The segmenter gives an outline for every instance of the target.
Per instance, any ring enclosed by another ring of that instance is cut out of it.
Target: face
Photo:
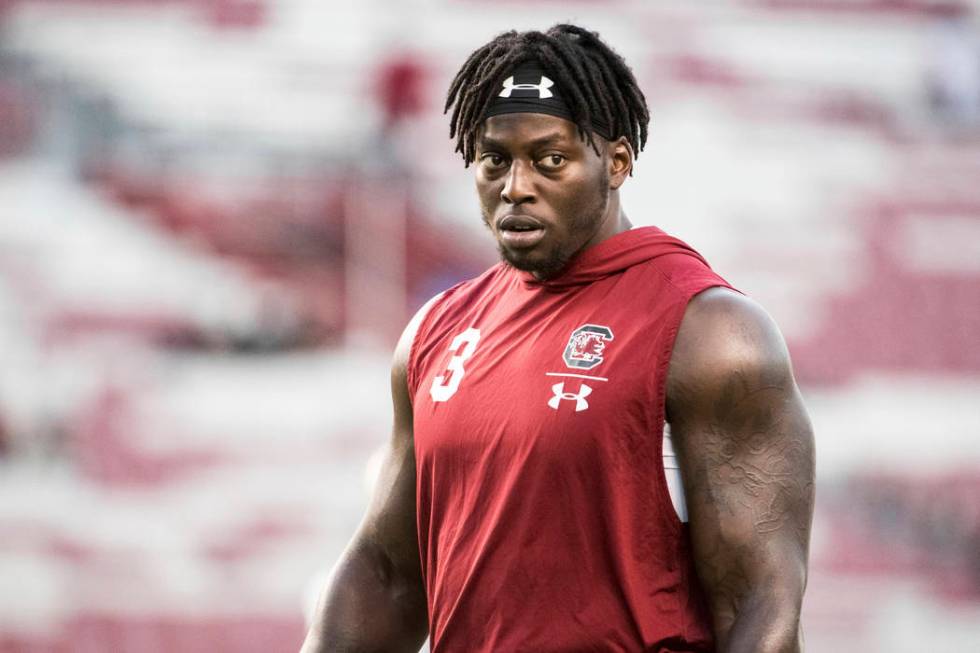
[[[600,139],[600,155],[580,137],[575,124],[560,118],[536,113],[518,113],[490,117],[485,122],[476,147],[476,183],[484,222],[496,238],[502,258],[515,268],[531,272],[540,279],[551,277],[561,271],[575,254],[615,233],[618,219],[618,203],[611,211],[610,192],[620,184],[624,175],[616,166],[623,159],[610,154],[610,144]]]

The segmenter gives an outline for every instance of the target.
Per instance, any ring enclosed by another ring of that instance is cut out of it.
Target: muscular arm
[[[724,289],[710,289],[695,297],[688,306],[677,337],[668,375],[667,410],[684,481],[696,570],[707,594],[719,653],[797,653],[803,650],[800,611],[806,581],[809,535],[813,505],[814,457],[812,429],[793,376],[786,348],[775,324],[755,302]]]
[[[426,598],[422,580],[416,526],[416,482],[412,410],[408,393],[406,373],[409,351],[418,323],[428,307],[424,307],[407,327],[396,349],[391,376],[394,422],[390,446],[366,516],[333,571],[316,608],[315,617],[300,653],[417,653],[427,633]]]

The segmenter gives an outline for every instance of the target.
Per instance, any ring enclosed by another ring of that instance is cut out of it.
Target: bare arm
[[[677,337],[669,371],[667,409],[685,486],[696,569],[708,598],[719,653],[798,653],[803,650],[800,610],[806,582],[809,538],[814,492],[814,453],[812,429],[793,376],[786,346],[773,321],[755,302],[724,289],[710,289],[691,300]]]
[[[412,408],[408,393],[407,374],[408,354],[419,322],[427,309],[428,304],[416,316],[403,333],[395,352],[391,376],[394,422],[390,446],[366,516],[334,569],[317,606],[313,622],[300,653],[417,653],[427,633],[426,597],[422,580],[416,525],[416,476]]]

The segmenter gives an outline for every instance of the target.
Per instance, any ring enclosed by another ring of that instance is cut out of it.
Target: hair
[[[461,153],[467,167],[475,158],[475,143],[480,125],[504,78],[518,65],[529,60],[536,60],[558,83],[581,136],[599,154],[592,124],[594,118],[610,126],[612,139],[626,136],[636,156],[645,147],[648,131],[649,113],[645,98],[631,70],[622,58],[600,39],[598,33],[571,24],[557,24],[546,31],[503,32],[470,55],[453,80],[448,91],[444,113],[453,108],[450,126],[450,138],[456,137],[456,151]]]

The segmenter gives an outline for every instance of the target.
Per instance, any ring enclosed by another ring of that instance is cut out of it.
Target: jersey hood
[[[681,240],[671,236],[656,227],[649,226],[631,229],[613,236],[579,253],[558,276],[545,280],[538,280],[529,272],[517,271],[526,288],[537,288],[558,292],[574,287],[588,284],[609,276],[621,273],[629,268],[668,254],[679,254],[692,256],[707,266],[707,262],[692,248]]]

